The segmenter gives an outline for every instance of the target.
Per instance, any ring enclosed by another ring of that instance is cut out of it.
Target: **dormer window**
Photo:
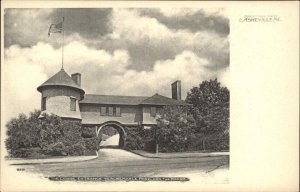
[[[74,97],[70,97],[70,110],[72,111],[76,111],[76,98]]]

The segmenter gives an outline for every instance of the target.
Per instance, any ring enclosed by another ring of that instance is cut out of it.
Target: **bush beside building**
[[[18,118],[14,118],[7,123],[7,138],[5,142],[8,152],[11,157],[15,157],[38,158],[50,156],[65,156],[67,155],[72,156],[83,155],[87,148],[85,141],[82,137],[81,128],[81,124],[79,121],[69,120],[64,120],[57,116],[53,115],[45,115],[42,120],[38,118],[40,111],[33,111],[28,118],[25,114],[19,114]]]
[[[126,142],[125,149],[130,150],[144,150],[150,152],[154,152],[155,150],[155,134],[154,129],[143,129],[140,127],[126,127],[126,134],[127,132],[126,138]]]

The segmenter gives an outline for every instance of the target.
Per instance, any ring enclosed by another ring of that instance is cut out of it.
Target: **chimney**
[[[178,80],[176,81],[171,84],[172,92],[172,99],[181,100],[181,82],[182,81]]]
[[[72,74],[71,77],[76,84],[80,86],[81,86],[81,74],[79,73],[74,73],[76,74]]]

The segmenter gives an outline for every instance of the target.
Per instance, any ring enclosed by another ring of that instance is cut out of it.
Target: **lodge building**
[[[157,113],[163,106],[174,105],[189,105],[181,100],[181,81],[175,81],[171,86],[172,94],[172,98],[170,98],[157,94],[148,97],[140,96],[101,95],[87,94],[85,92],[81,87],[81,73],[75,73],[70,76],[62,69],[50,78],[36,89],[41,93],[41,116],[42,118],[44,113],[50,114],[54,114],[66,119],[71,119],[81,121],[82,127],[95,127],[96,133],[99,134],[100,129],[106,126],[112,126],[117,129],[121,136],[127,135],[124,130],[125,126],[140,128],[150,128],[157,123],[156,122]]]

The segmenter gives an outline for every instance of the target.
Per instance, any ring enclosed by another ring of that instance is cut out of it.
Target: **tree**
[[[160,112],[157,121],[157,140],[159,147],[159,151],[166,152],[184,151],[188,148],[192,134],[193,134],[192,130],[193,130],[195,126],[195,122],[192,116],[188,112],[188,107],[178,106],[164,106]]]
[[[195,133],[202,133],[206,135],[219,134],[225,134],[229,133],[229,90],[225,87],[221,87],[221,86],[217,79],[214,80],[204,81],[197,87],[193,87],[188,93],[186,98],[186,102],[194,105],[191,111],[196,122],[196,128]]]

